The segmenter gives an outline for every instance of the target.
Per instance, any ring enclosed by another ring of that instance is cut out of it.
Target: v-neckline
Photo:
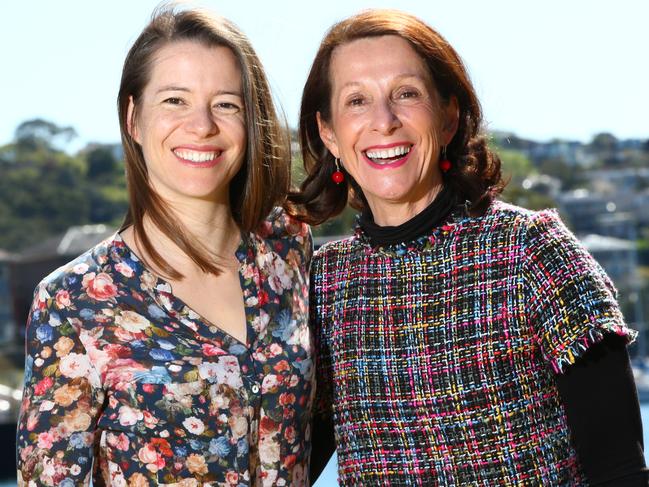
[[[228,341],[248,349],[254,343],[256,334],[251,322],[258,313],[257,307],[246,305],[246,288],[253,286],[258,289],[259,284],[253,279],[247,284],[243,273],[247,265],[254,261],[256,255],[253,234],[246,235],[241,232],[241,237],[235,251],[235,257],[238,262],[238,273],[244,307],[244,315],[246,330],[246,338],[243,342],[217,324],[210,321],[196,311],[179,297],[173,294],[173,288],[169,282],[147,267],[144,262],[139,256],[125,241],[119,232],[116,232],[113,241],[118,242],[123,249],[130,254],[133,261],[138,263],[142,270],[147,272],[154,277],[156,283],[152,286],[148,286],[147,290],[156,303],[170,315],[194,333],[207,340],[217,336],[224,338]],[[252,289],[251,294],[256,296],[256,291]],[[192,327],[191,323],[195,324],[196,328]]]

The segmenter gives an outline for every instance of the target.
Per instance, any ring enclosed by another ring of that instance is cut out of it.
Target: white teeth
[[[392,158],[403,155],[407,154],[410,150],[412,146],[403,145],[405,146],[399,146],[387,149],[388,150],[367,151],[367,156],[372,159],[385,159]]]
[[[184,149],[182,150],[175,150],[174,153],[179,157],[183,159],[188,160],[192,162],[205,162],[210,161],[214,159],[220,155],[220,152],[213,152],[197,151],[193,151]]]

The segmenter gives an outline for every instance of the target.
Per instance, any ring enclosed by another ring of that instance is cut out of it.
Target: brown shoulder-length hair
[[[366,208],[367,202],[358,184],[347,174],[343,183],[338,186],[331,181],[331,175],[335,170],[335,160],[320,138],[316,115],[318,111],[325,122],[331,122],[331,98],[332,94],[331,67],[332,54],[337,47],[361,38],[389,35],[395,35],[407,40],[425,62],[440,97],[447,102],[453,97],[457,98],[459,113],[458,129],[445,151],[453,167],[443,175],[444,185],[452,189],[459,202],[470,201],[470,213],[474,215],[483,214],[493,199],[504,188],[499,157],[488,149],[486,138],[481,134],[482,114],[480,104],[463,62],[452,46],[437,32],[415,16],[395,10],[368,10],[346,19],[332,26],[321,43],[311,68],[303,91],[299,123],[299,135],[306,177],[299,190],[288,195],[292,213],[299,218],[311,224],[319,224],[340,213],[348,203],[359,211]]]
[[[261,63],[246,36],[232,22],[197,9],[179,10],[175,5],[164,5],[154,11],[152,19],[133,44],[125,59],[118,97],[118,109],[122,144],[124,149],[129,202],[129,208],[121,229],[133,225],[136,240],[150,258],[154,267],[166,276],[178,279],[184,276],[170,265],[158,253],[144,230],[143,221],[145,215],[204,271],[219,274],[215,257],[189,233],[182,223],[177,221],[167,205],[151,186],[141,146],[129,135],[128,124],[138,118],[138,105],[151,74],[156,55],[164,46],[177,41],[194,41],[209,47],[227,47],[235,54],[241,70],[247,139],[246,152],[243,165],[231,182],[229,195],[232,215],[242,232],[254,231],[268,215],[274,206],[283,204],[290,184],[290,153],[286,125],[280,122],[275,109],[267,80]],[[134,108],[131,121],[127,120],[129,98],[133,98]]]

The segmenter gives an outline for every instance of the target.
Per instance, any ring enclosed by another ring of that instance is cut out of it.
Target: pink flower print
[[[59,309],[69,307],[71,304],[69,291],[65,290],[62,289],[57,292],[55,296],[55,300],[56,304]]]
[[[130,266],[123,262],[118,262],[115,266],[115,268],[119,273],[128,278],[132,277],[134,275],[134,271],[133,270]]]
[[[91,369],[91,365],[86,354],[70,353],[69,354],[61,358],[59,365],[59,369],[62,375],[69,378],[87,377]]]
[[[38,434],[38,442],[37,446],[41,449],[52,449],[53,443],[56,439],[51,431],[46,431]]]
[[[90,273],[83,276],[82,286],[88,295],[90,297],[96,300],[103,301],[109,300],[117,295],[117,288],[111,276],[105,273],[94,274],[96,273]]]

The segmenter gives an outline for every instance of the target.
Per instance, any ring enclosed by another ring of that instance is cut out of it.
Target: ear
[[[318,126],[319,134],[322,141],[329,151],[333,154],[335,158],[340,158],[340,154],[337,142],[333,131],[327,122],[321,117],[321,113],[318,111],[316,114],[316,118]]]
[[[127,130],[130,136],[139,144],[141,144],[137,127],[134,116],[135,108],[133,97],[129,95],[129,101],[127,111],[126,120]]]
[[[455,96],[451,96],[449,100],[445,105],[444,110],[444,121],[442,129],[442,137],[444,144],[442,145],[448,145],[456,134],[459,123],[459,107],[457,99]]]

